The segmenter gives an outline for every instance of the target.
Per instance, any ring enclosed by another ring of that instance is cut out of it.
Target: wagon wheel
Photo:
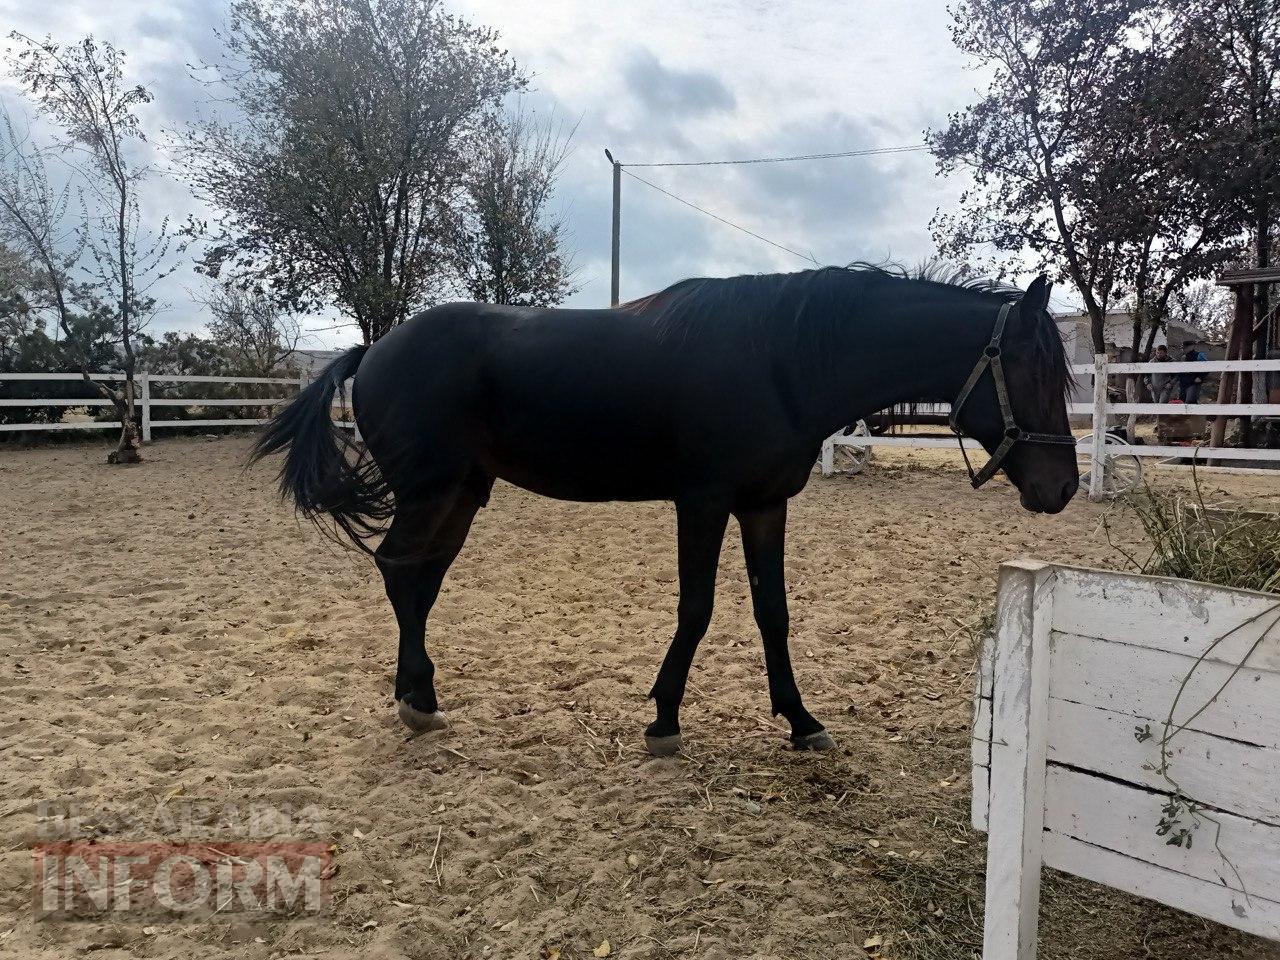
[[[834,448],[833,455],[834,471],[850,475],[859,473],[863,470],[871,456],[871,447],[859,447],[837,444]],[[854,426],[841,431],[840,435],[863,438],[870,437],[870,432],[864,420],[859,420]]]
[[[1132,446],[1124,439],[1116,434],[1107,432],[1104,441],[1107,448],[1107,467],[1104,478],[1103,494],[1108,497],[1118,497],[1130,492],[1137,488],[1142,482],[1143,471],[1141,459],[1130,451]],[[1082,450],[1085,456],[1091,458],[1092,436],[1085,436],[1077,442],[1078,449]],[[1081,487],[1089,487],[1092,465],[1089,470],[1081,475]]]

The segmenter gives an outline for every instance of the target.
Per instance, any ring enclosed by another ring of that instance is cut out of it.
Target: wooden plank
[[[1107,390],[1107,377],[1096,373],[1093,385],[1093,403],[1090,439],[1086,446],[1091,463],[1088,498],[1095,501],[1102,499],[1105,494],[1105,475],[1107,466],[1106,451],[1106,428],[1108,421],[1108,412],[1109,398]],[[1106,365],[1106,354],[1095,354],[1094,363],[1095,371],[1104,370]],[[1077,441],[1077,456],[1081,452]]]
[[[84,381],[83,376],[79,373],[0,373],[0,381]],[[124,373],[91,373],[92,379],[100,381],[120,381],[126,379]]]
[[[1246,744],[1186,729],[1175,736],[1169,744],[1170,774],[1187,796],[1243,816],[1280,825],[1280,750]],[[1152,737],[1140,743],[1135,734],[1138,724],[1131,715],[1050,698],[1048,760],[1158,790],[1171,791],[1171,784],[1159,774],[1161,729],[1158,723],[1151,726]],[[979,750],[987,750],[986,743],[979,743],[975,726],[974,763],[986,762]]]
[[[1044,836],[1044,857],[1047,866],[1114,888],[1138,895],[1260,937],[1280,940],[1280,904],[1252,894],[1247,898],[1216,883],[1212,883],[1155,865],[1049,830]]]
[[[81,399],[73,398],[0,398],[0,406],[15,407],[40,406],[83,407],[98,406],[113,406],[113,401],[98,397]]]
[[[1195,457],[1206,462],[1210,460],[1280,461],[1280,450],[1199,446],[1133,445],[1124,449],[1124,455],[1156,459]],[[887,447],[958,450],[958,441],[953,438],[925,437],[914,437],[910,435],[899,436],[845,437],[833,438],[834,444],[863,448],[874,447]],[[1091,415],[1093,409],[1091,404],[1070,404],[1070,413]],[[968,446],[971,453],[977,450],[972,440]],[[1090,451],[1086,448],[1078,451],[1083,456],[1088,456]]]
[[[1196,666],[1194,658],[1080,636],[1054,634],[1050,688],[1052,697],[1128,715],[1138,723],[1163,724],[1185,678],[1186,682],[1173,719],[1181,725],[1203,708],[1187,727],[1206,734],[1238,740],[1274,749],[1280,746],[1280,674],[1247,666],[1231,677],[1234,667],[1207,660]]]
[[[972,770],[971,825],[977,831],[986,832],[988,828],[989,793],[990,789],[989,770],[986,766],[974,766]]]
[[[152,398],[149,403],[153,406],[185,407],[192,406],[206,407],[221,406],[273,406],[289,402],[293,398],[252,398],[248,399],[228,398],[206,399],[171,398]]]
[[[945,448],[958,449],[959,443],[955,437],[914,437],[910,435],[898,436],[865,436],[861,437],[839,436],[832,438],[833,444],[858,447],[904,447],[927,448]],[[972,453],[980,449],[976,442],[971,439],[966,448]]]
[[[997,599],[997,620],[993,659],[995,681],[992,704],[992,737],[983,958],[987,960],[1033,960],[1036,948],[1044,804],[1049,668],[1049,633],[1052,621],[1053,569],[1047,565],[1026,561],[1002,564]]]
[[[1269,462],[1280,460],[1280,450],[1274,449],[1199,446],[1194,447],[1171,445],[1136,445],[1126,449],[1124,454],[1148,458],[1167,458],[1194,459],[1204,465],[1210,460],[1235,460]],[[1273,476],[1279,476],[1274,469],[1268,472]]]
[[[981,639],[977,666],[979,695],[988,698],[992,697],[993,677],[992,647],[994,643],[994,635],[989,635]]]
[[[991,757],[990,743],[992,719],[991,682],[991,638],[987,637],[982,644],[977,669],[974,700],[974,717],[971,730],[971,819],[974,829],[985,831],[987,827],[990,781],[989,768]]]
[[[1225,466],[1210,466],[1200,463],[1194,466],[1190,464],[1176,464],[1165,461],[1161,461],[1158,465],[1161,470],[1188,472],[1194,469],[1197,473],[1206,474],[1224,474],[1262,476],[1266,476],[1277,479],[1277,469]],[[1234,459],[1252,459],[1240,457]]]
[[[1126,644],[1196,657],[1205,651],[1214,638],[1271,609],[1276,610],[1237,631],[1217,645],[1210,658],[1233,666],[1240,663],[1274,616],[1280,615],[1280,599],[1273,595],[1221,587],[1189,581],[1115,572],[1058,567],[1054,611],[1054,629],[1059,632],[1120,641]],[[1261,644],[1248,661],[1250,665],[1273,671],[1280,671],[1280,626]]]
[[[990,698],[984,697],[976,698],[971,740],[972,744],[972,760],[973,764],[989,765],[990,757],[990,747],[992,731],[992,702]]]
[[[229,376],[177,375],[150,374],[150,380],[155,381],[186,383],[240,383],[273,384],[289,386],[300,386],[303,381],[298,378],[249,377]],[[79,373],[0,373],[0,381],[83,381],[83,376]],[[95,380],[121,381],[126,379],[126,374],[113,372],[91,372],[90,377]]]
[[[1107,373],[1116,375],[1158,373],[1203,372],[1248,371],[1280,371],[1280,360],[1273,359],[1265,360],[1244,359],[1242,360],[1219,360],[1191,361],[1177,360],[1161,363],[1151,361],[1124,363],[1107,363]],[[1084,366],[1084,370],[1079,372],[1092,372],[1092,365],[1076,365]]]
[[[1280,828],[1217,810],[1211,814],[1221,827],[1204,819],[1193,833],[1192,846],[1172,845],[1155,833],[1169,794],[1151,791],[1051,764],[1046,777],[1044,828],[1159,867],[1258,898],[1280,902]],[[1174,905],[1197,913],[1195,902]],[[1182,821],[1190,826],[1194,820],[1185,814]]]
[[[244,418],[242,419],[201,419],[169,420],[165,421],[157,420],[152,421],[152,427],[212,426],[254,426],[266,424],[270,421],[266,419],[256,419]]]
[[[261,384],[274,384],[292,386],[300,386],[303,381],[297,378],[248,377],[229,376],[177,375],[164,375],[150,374],[150,380],[155,381],[186,383],[238,383]]]
[[[1183,415],[1216,416],[1280,416],[1280,404],[1262,403],[1216,403],[1170,404],[1132,402],[1119,402],[1109,405],[1109,411],[1114,414]]]
[[[73,430],[86,429],[118,429],[123,425],[118,421],[89,421],[91,422],[51,423],[21,423],[17,424],[9,423],[0,424],[0,432],[39,431]]]

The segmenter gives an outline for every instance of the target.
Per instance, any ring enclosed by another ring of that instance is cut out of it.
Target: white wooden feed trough
[[[973,825],[988,832],[984,960],[1031,960],[1035,955],[1041,865],[1115,887],[1263,937],[1280,940],[1280,623],[1280,597],[1190,582],[1021,561],[1001,566],[996,629],[981,657],[973,734]]]

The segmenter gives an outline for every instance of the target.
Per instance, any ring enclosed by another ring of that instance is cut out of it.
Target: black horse
[[[908,400],[950,401],[956,427],[982,444],[993,460],[973,478],[976,486],[1001,467],[1016,487],[1026,510],[1061,512],[1077,489],[1079,475],[1064,402],[1069,373],[1060,336],[1047,312],[1049,285],[1042,276],[1026,290],[913,278],[875,267],[858,265],[785,274],[690,280],[611,310],[544,309],[463,303],[433,307],[369,347],[357,346],[338,358],[270,423],[254,450],[254,459],[288,447],[281,473],[282,492],[313,520],[326,513],[358,543],[386,529],[374,553],[400,628],[396,692],[401,719],[416,732],[444,727],[434,687],[434,666],[425,649],[425,623],[444,578],[497,477],[548,497],[579,501],[670,500],[677,509],[680,594],[677,629],[651,692],[658,716],[645,732],[650,751],[666,755],[680,748],[678,714],[694,652],[710,623],[718,558],[730,514],[739,521],[756,620],[762,635],[773,715],[786,716],[796,748],[830,748],[833,741],[803,705],[790,665],[784,569],[786,502],[804,488],[825,438],[857,418]],[[331,422],[330,405],[346,379],[355,376],[351,402],[367,452],[361,453]]]

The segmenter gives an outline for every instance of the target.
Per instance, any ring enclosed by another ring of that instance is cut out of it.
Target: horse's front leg
[[[765,509],[735,512],[740,524],[755,617],[763,643],[773,715],[783,714],[792,727],[791,740],[797,749],[833,750],[835,743],[823,727],[805,708],[793,674],[788,647],[789,620],[784,573],[784,550],[786,515],[786,500]]]
[[[668,756],[677,752],[682,745],[678,715],[694,654],[710,623],[713,608],[716,571],[729,511],[726,507],[703,503],[677,503],[679,586],[678,620],[677,629],[650,694],[656,704],[657,718],[644,732],[649,751],[657,756]]]

